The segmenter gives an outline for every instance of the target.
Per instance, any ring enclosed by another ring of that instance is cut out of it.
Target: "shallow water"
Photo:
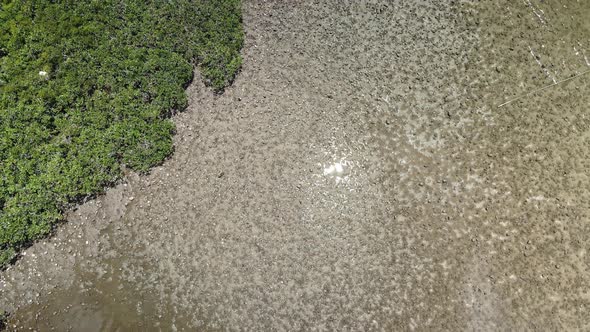
[[[34,245],[18,263],[0,275],[0,305],[13,313],[8,323],[15,329],[91,331],[166,330],[244,330],[573,329],[589,329],[590,282],[588,250],[590,236],[589,115],[590,2],[525,0],[472,2],[420,1],[355,2],[309,1],[297,3],[244,1],[246,37],[243,70],[232,88],[216,98],[197,82],[190,87],[190,109],[176,118],[178,129],[175,156],[147,176],[129,175],[128,182],[74,211],[53,239]]]

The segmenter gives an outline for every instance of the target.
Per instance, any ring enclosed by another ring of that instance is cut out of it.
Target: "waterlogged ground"
[[[221,96],[214,96],[196,80],[190,88],[191,107],[177,118],[176,152],[170,160],[147,176],[129,175],[128,181],[71,213],[52,239],[33,245],[13,267],[0,273],[0,309],[10,310],[9,328],[15,330],[127,331],[210,330],[585,330],[590,329],[590,149],[590,3],[585,1],[532,0],[516,1],[420,1],[244,1],[246,40],[243,69],[234,85]]]

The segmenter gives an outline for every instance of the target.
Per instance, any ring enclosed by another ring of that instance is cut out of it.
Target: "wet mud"
[[[12,312],[7,324],[11,330],[103,331],[332,330],[584,330],[590,328],[590,259],[587,255],[590,239],[590,93],[590,3],[579,1],[420,1],[244,1],[244,66],[233,86],[220,96],[214,95],[197,80],[189,87],[190,109],[176,117],[175,154],[148,175],[129,174],[125,183],[72,211],[53,237],[29,247],[18,262],[0,274],[0,309]]]

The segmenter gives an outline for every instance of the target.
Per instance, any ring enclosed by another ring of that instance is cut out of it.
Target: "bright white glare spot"
[[[341,160],[341,161],[330,164],[323,169],[323,175],[334,179],[337,184],[342,183],[348,183],[350,180],[349,170],[351,163],[345,160]]]
[[[45,71],[39,71],[39,75],[45,77],[43,76],[47,76],[48,73]]]
[[[337,162],[324,168],[324,172],[323,172],[325,176],[328,175],[334,175],[342,173],[344,170],[342,163]]]

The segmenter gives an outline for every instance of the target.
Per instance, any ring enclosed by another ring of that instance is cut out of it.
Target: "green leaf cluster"
[[[197,63],[205,81],[216,91],[222,91],[233,79],[241,64],[240,50],[243,42],[240,0],[2,0],[0,15],[0,266],[11,260],[20,249],[48,233],[70,205],[99,192],[120,178],[123,166],[139,171],[145,171],[164,160],[172,151],[172,138],[174,127],[169,117],[187,106],[187,97],[184,90],[192,78],[193,67]]]

